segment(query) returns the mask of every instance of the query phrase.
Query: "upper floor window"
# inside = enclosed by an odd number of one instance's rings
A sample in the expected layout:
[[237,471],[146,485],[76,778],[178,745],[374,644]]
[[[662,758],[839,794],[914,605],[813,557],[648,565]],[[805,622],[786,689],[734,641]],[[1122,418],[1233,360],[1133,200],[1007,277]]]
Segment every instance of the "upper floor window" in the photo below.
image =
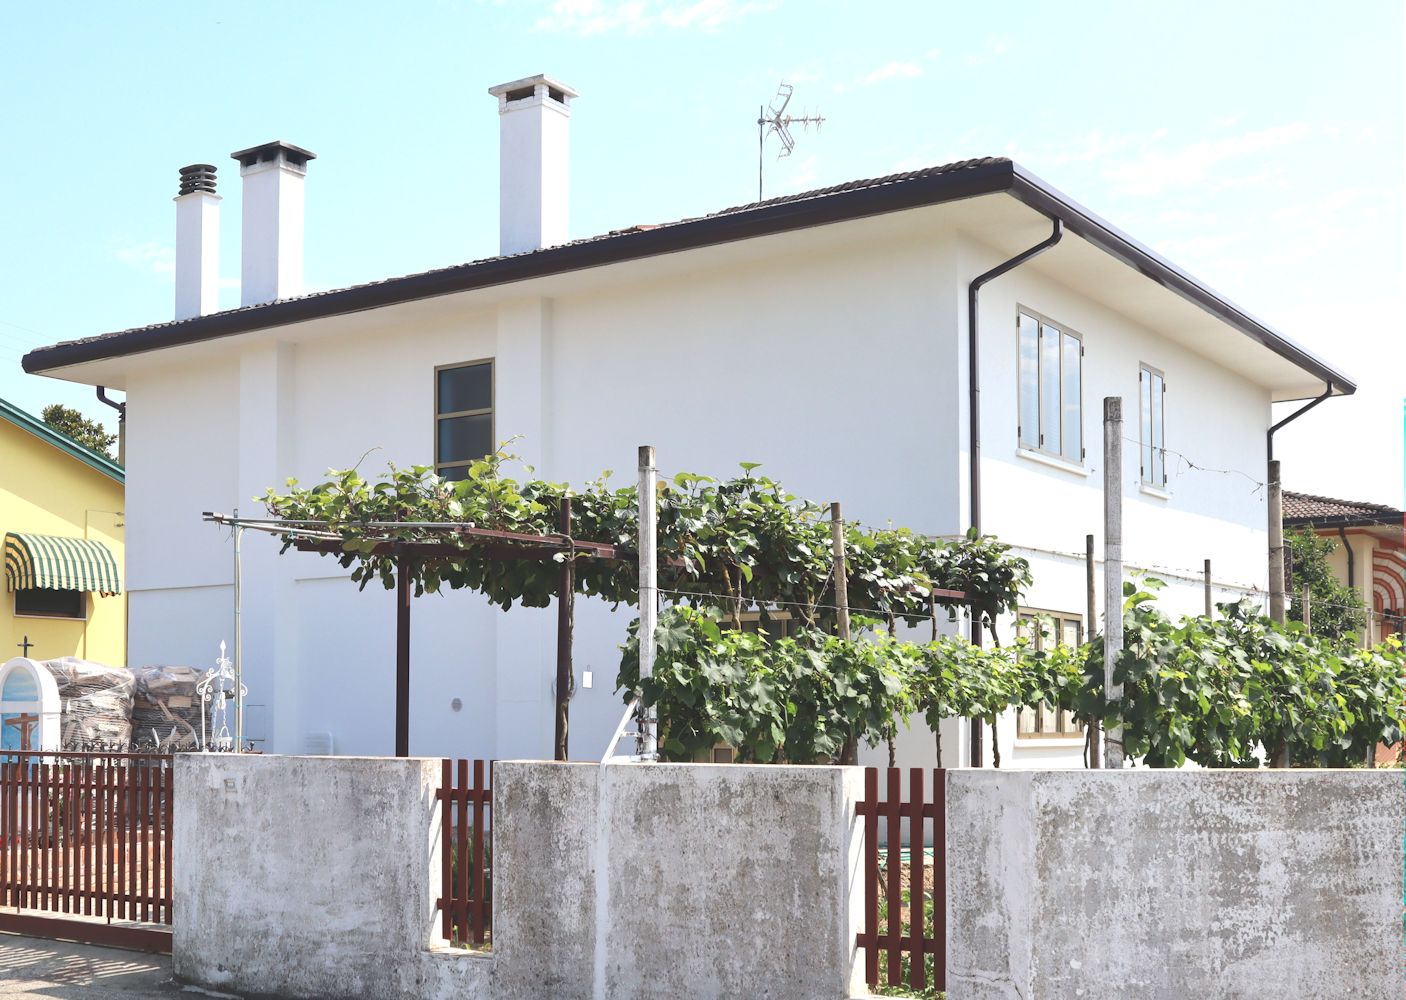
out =
[[1166,486],[1164,411],[1166,386],[1163,373],[1143,365],[1140,369],[1141,477],[1143,483],[1159,488]]
[[493,362],[489,360],[436,368],[435,471],[445,479],[461,479],[466,476],[469,465],[494,452],[494,379]]
[[1082,368],[1083,346],[1078,336],[1028,312],[1020,311],[1019,318],[1019,415],[1018,440],[1021,447],[1060,457],[1074,463],[1082,463],[1084,456],[1082,433]]

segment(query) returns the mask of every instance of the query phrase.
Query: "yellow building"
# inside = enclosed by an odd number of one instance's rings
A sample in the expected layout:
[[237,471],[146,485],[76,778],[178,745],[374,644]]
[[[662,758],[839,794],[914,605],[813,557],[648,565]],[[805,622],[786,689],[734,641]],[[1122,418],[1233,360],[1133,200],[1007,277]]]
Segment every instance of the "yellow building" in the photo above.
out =
[[124,468],[47,426],[36,417],[0,399],[0,530],[4,535],[6,585],[0,612],[0,664],[18,655],[43,660],[72,656],[113,665],[126,665],[126,597],[122,593]]

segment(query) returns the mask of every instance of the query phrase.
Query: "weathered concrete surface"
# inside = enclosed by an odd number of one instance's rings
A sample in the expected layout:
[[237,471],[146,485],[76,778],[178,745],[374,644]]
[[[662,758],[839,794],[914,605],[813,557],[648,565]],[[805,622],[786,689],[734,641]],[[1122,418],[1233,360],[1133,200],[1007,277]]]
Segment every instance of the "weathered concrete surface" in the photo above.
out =
[[486,978],[490,962],[440,958],[427,950],[438,941],[434,917],[439,875],[438,761],[189,754],[176,759],[173,846],[174,895],[173,968],[178,977],[218,990],[302,998],[418,998],[436,995],[427,987],[440,981],[453,986],[452,995],[471,996],[465,989]]
[[863,994],[862,969],[853,943],[861,918],[860,827],[853,812],[862,792],[862,771],[847,768],[683,765],[609,766],[508,762],[495,769],[495,1000],[608,998],[622,1000],[666,997],[827,999]]
[[948,781],[950,991],[964,1000],[1062,1000],[1075,997],[1168,998],[1310,997],[1314,1000],[1401,1000],[1406,971],[1402,942],[1403,828],[1406,823],[1406,792],[1401,771],[1146,771],[1044,772],[950,771]]

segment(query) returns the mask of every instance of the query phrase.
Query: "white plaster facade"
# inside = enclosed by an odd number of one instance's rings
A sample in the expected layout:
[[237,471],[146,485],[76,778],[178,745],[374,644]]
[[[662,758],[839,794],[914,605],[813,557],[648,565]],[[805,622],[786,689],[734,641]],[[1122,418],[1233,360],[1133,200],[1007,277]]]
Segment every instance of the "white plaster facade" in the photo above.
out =
[[[849,518],[941,535],[967,527],[966,290],[971,278],[1048,235],[1047,218],[1004,194],[988,195],[482,288],[73,366],[50,374],[128,391],[128,564],[131,662],[208,664],[231,629],[231,548],[227,533],[200,521],[202,510],[259,510],[251,498],[291,477],[317,482],[328,468],[432,462],[435,366],[492,358],[496,366],[495,432],[547,478],[581,483],[610,468],[629,481],[638,444],[655,444],[663,470],[728,475],[745,459],[815,501],[841,500]],[[1167,375],[1166,445],[1202,466],[1246,475],[1188,471],[1171,459],[1166,491],[1140,489],[1136,442],[1126,444],[1124,555],[1129,568],[1153,568],[1170,584],[1162,601],[1172,613],[1201,610],[1200,565],[1211,558],[1218,601],[1257,591],[1266,585],[1266,509],[1261,480],[1272,399],[1301,397],[1313,378],[1217,318],[1071,234],[1056,248],[984,287],[981,300],[983,526],[1030,557],[1035,577],[1027,605],[1085,617],[1084,535],[1102,536],[1101,398],[1123,395],[1129,436],[1136,438],[1140,363]],[[389,754],[393,743],[393,597],[377,588],[359,592],[332,560],[290,552],[251,532],[244,543],[244,665],[250,693],[246,732],[265,748],[298,753],[308,733],[331,732],[336,753]],[[418,599],[413,610],[411,753],[503,758],[551,756],[554,611],[517,609],[505,614],[468,594]],[[1017,308],[1052,317],[1083,336],[1083,463],[1078,468],[1030,457],[1017,449]],[[574,758],[596,759],[622,710],[613,682],[629,612],[578,602],[571,746]],[[1016,741],[1013,718],[1001,726],[1005,765],[1079,766],[1074,743]],[[900,764],[933,765],[933,737],[919,723],[900,740]],[[967,762],[955,722],[943,738],[948,766]]]

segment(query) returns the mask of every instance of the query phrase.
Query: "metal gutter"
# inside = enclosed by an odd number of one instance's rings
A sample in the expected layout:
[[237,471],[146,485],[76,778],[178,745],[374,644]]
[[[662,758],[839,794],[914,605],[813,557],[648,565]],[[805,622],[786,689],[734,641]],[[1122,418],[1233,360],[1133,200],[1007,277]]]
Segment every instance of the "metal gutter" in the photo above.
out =
[[385,306],[684,251],[1001,192],[1050,217],[1062,219],[1067,229],[1153,280],[1180,295],[1345,395],[1355,391],[1355,382],[1147,248],[1009,160],[970,161],[898,177],[846,185],[645,230],[626,232],[507,257],[498,257],[354,287],[44,347],[25,354],[22,366],[27,373],[42,373],[69,366],[184,345],[316,319],[356,313]]

